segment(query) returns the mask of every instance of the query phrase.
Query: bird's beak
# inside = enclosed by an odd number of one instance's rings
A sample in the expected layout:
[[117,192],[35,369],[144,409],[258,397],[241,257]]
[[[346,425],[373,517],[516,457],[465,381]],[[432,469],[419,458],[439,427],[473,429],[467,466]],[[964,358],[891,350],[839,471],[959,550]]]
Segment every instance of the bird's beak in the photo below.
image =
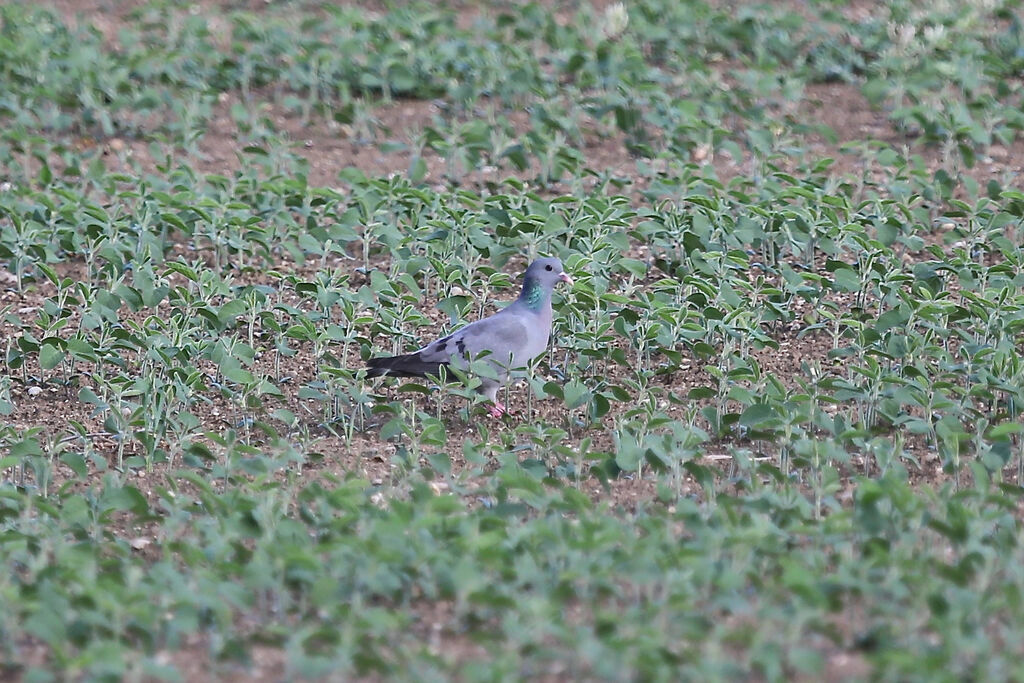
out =
[[559,278],[560,281],[568,283],[570,285],[574,284],[574,280],[570,275],[563,271],[560,275]]

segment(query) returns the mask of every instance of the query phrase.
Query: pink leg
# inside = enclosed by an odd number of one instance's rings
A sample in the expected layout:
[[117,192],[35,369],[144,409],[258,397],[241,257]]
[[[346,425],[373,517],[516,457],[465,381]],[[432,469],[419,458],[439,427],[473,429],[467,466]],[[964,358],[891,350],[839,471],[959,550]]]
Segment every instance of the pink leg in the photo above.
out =
[[509,413],[504,405],[499,401],[495,400],[492,405],[488,406],[488,410],[491,416],[495,418],[499,418]]

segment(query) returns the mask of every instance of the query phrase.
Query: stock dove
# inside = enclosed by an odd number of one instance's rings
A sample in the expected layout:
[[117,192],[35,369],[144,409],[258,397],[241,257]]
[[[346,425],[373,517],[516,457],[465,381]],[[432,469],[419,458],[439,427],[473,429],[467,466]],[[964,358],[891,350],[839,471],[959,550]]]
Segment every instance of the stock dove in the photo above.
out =
[[522,291],[514,302],[491,316],[469,324],[449,335],[437,340],[410,354],[368,359],[367,377],[386,376],[415,377],[438,376],[441,367],[454,363],[461,369],[466,369],[469,361],[483,354],[493,370],[495,377],[481,377],[480,392],[493,403],[488,409],[492,416],[499,417],[508,411],[497,398],[498,389],[507,381],[510,370],[522,367],[546,349],[551,331],[553,315],[551,301],[553,289],[558,282],[574,283],[564,269],[558,258],[542,258],[533,262],[525,271]]

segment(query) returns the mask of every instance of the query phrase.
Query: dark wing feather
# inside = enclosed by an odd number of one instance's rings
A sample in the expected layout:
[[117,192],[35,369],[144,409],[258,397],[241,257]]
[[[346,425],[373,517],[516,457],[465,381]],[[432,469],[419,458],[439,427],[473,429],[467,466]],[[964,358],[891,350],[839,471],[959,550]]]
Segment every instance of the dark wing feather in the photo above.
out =
[[[382,357],[372,358],[367,361],[367,377],[389,376],[412,377],[438,376],[441,367],[449,365],[451,353],[447,346],[454,336],[449,335],[432,343],[420,350],[410,354],[388,357]],[[455,343],[460,353],[465,349],[460,340]]]
[[447,366],[448,362],[431,361],[423,360],[420,351],[412,354],[390,357],[382,357],[372,358],[367,361],[367,377],[389,376],[410,377],[424,377],[428,375],[438,376],[441,366]]

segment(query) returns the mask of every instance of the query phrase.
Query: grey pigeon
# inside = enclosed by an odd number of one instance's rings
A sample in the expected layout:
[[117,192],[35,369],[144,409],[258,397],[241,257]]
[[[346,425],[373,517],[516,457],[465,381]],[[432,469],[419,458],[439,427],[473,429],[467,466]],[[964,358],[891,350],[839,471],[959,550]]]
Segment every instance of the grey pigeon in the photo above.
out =
[[513,303],[491,316],[472,323],[410,354],[369,359],[367,377],[388,375],[406,377],[438,376],[441,367],[453,364],[464,369],[469,361],[483,354],[495,372],[495,378],[483,377],[479,391],[494,404],[488,409],[493,417],[500,417],[508,411],[497,398],[498,389],[507,381],[510,370],[522,367],[546,349],[551,331],[553,315],[551,301],[553,288],[560,281],[572,284],[573,280],[564,270],[558,258],[542,258],[535,261],[527,268],[521,293]]

